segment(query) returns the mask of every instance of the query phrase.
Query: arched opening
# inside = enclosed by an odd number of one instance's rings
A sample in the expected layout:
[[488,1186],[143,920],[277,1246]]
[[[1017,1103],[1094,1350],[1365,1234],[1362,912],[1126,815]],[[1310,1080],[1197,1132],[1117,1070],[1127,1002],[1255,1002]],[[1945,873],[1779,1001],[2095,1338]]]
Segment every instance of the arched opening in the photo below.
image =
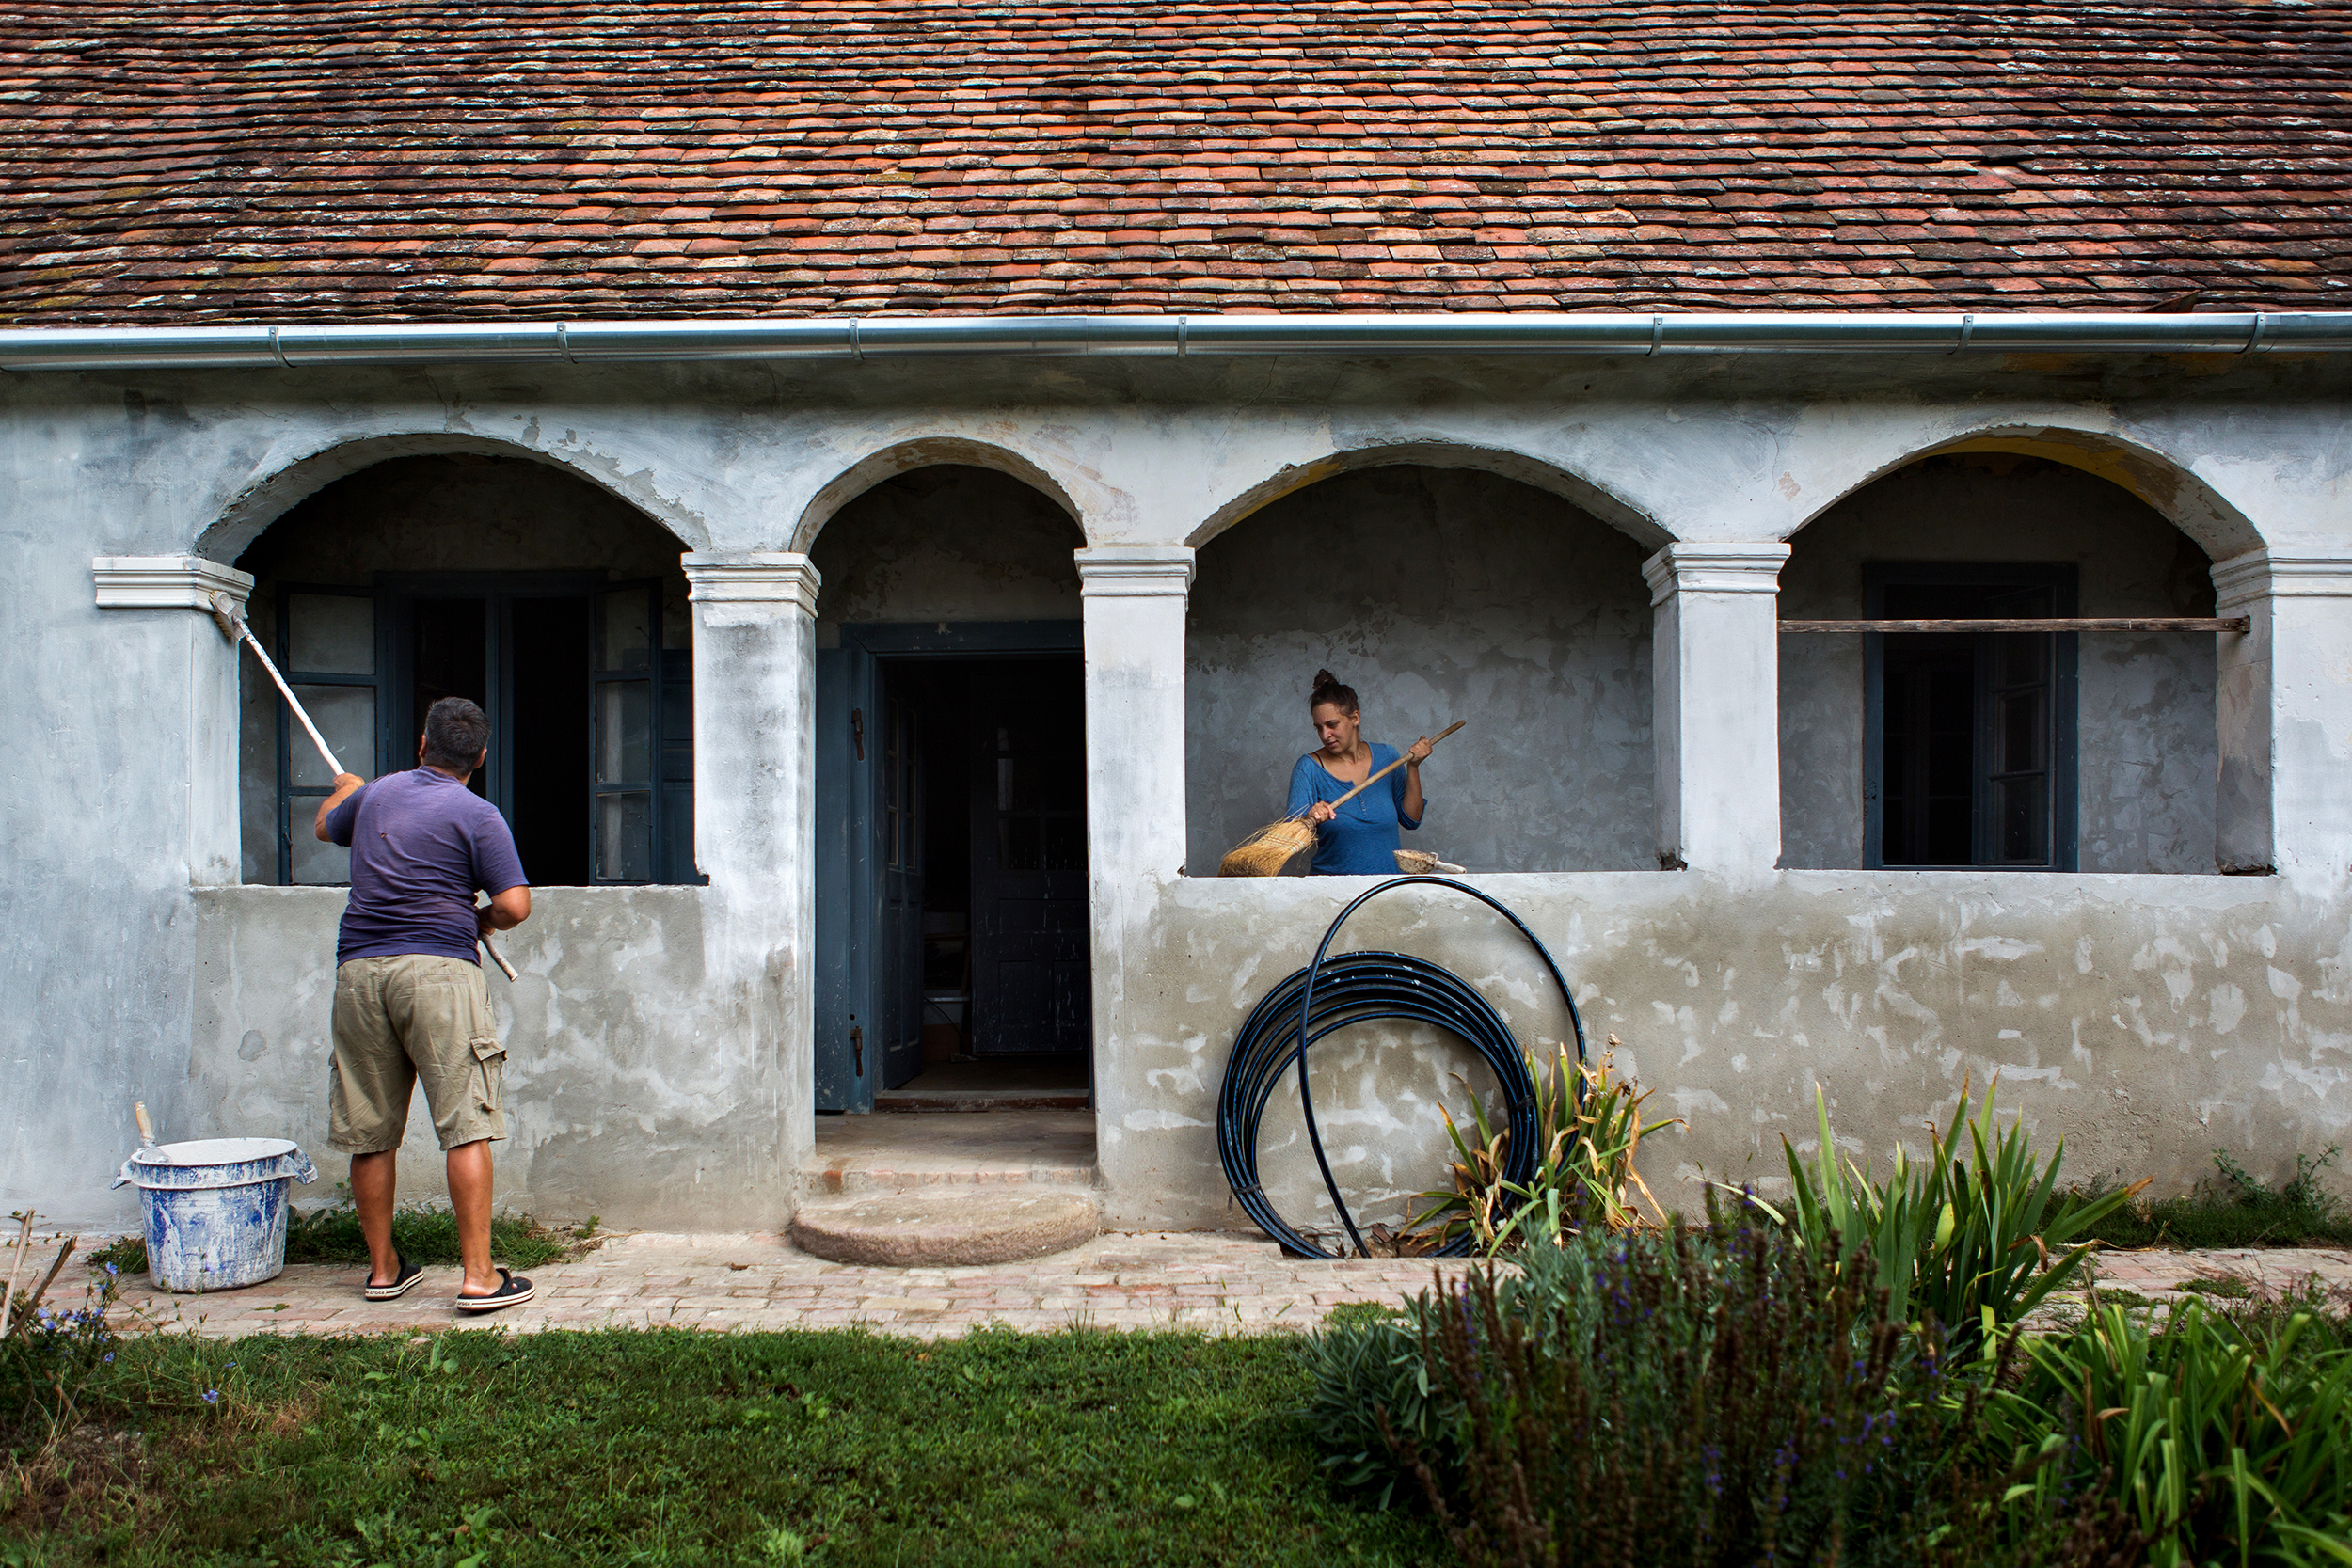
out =
[[[2216,635],[2210,632],[1784,634],[1779,657],[1784,866],[1798,868],[1994,868],[2124,873],[2211,873],[2217,869]],[[1845,497],[1796,534],[1779,583],[1785,620],[1901,617],[1948,619],[2212,617],[2215,598],[2207,551],[2118,478],[2040,447],[2010,451],[1989,438],[1910,462]]]
[[[413,766],[424,711],[440,695],[465,696],[482,705],[493,725],[489,760],[470,783],[506,815],[530,880],[541,886],[692,882],[691,625],[677,538],[634,507],[590,483],[526,457],[447,451],[383,459],[314,489],[259,531],[235,562],[258,579],[247,615],[346,768],[370,777]],[[310,818],[332,781],[257,665],[242,673],[241,794],[245,877],[247,882],[333,885],[348,880],[348,852],[314,838]]]
[[1090,1094],[1092,1013],[1087,868],[1086,770],[1076,522],[1055,499],[1003,470],[941,463],[882,477],[839,506],[808,546],[818,574],[817,752],[818,995],[815,1101],[821,1112],[998,1107],[1083,1114]]
[[1286,810],[1293,769],[1316,746],[1306,700],[1316,670],[1327,667],[1359,693],[1367,739],[1403,747],[1460,719],[1469,722],[1423,768],[1428,805],[1420,830],[1401,832],[1401,842],[1477,872],[1654,869],[1654,766],[1651,736],[1651,614],[1640,544],[1556,492],[1482,469],[1411,463],[1343,473],[1284,495],[1200,546],[1188,609],[1186,675],[1188,868],[1205,875],[1228,847]]

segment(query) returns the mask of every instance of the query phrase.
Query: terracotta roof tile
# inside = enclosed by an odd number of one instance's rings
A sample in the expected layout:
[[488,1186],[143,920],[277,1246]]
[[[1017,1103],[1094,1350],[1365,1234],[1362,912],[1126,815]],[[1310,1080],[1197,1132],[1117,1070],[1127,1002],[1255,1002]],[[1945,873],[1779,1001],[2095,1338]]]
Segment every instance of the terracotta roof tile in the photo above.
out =
[[2028,5],[2020,0],[1730,8],[1678,0],[1356,0],[1168,6],[1014,0],[983,8],[922,0],[21,0],[0,23],[0,320],[24,325],[844,311],[2135,307],[2199,289],[2211,305],[2331,306],[2352,282],[2352,1]]

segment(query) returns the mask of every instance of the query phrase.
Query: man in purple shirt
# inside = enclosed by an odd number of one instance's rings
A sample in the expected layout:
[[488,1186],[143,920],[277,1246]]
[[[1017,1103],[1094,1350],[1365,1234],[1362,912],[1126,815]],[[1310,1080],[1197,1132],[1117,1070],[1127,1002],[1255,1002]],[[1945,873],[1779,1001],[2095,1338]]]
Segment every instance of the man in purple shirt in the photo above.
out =
[[[481,936],[517,926],[530,915],[530,892],[510,832],[496,808],[466,787],[469,777],[486,759],[487,721],[475,703],[444,697],[428,713],[416,769],[368,782],[342,773],[313,821],[317,838],[351,848],[351,893],[339,931],[330,1096],[330,1147],[351,1155],[351,1189],[373,1262],[364,1295],[373,1301],[394,1300],[417,1284],[422,1269],[400,1257],[391,1239],[397,1157],[415,1087],[421,1080],[445,1159],[464,1271],[456,1305],[462,1312],[490,1312],[532,1298],[532,1283],[491,1263],[492,1142],[507,1135],[501,1100],[504,1048],[497,1034],[475,947]],[[476,891],[490,895],[488,907],[476,909]]]

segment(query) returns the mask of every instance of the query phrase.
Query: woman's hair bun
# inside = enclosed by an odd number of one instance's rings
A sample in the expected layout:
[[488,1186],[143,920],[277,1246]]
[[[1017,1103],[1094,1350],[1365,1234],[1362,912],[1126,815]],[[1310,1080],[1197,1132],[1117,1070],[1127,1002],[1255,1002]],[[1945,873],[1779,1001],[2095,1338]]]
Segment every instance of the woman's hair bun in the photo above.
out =
[[1310,698],[1311,710],[1327,703],[1336,705],[1343,712],[1352,714],[1359,712],[1359,703],[1353,688],[1340,682],[1327,669],[1318,669]]

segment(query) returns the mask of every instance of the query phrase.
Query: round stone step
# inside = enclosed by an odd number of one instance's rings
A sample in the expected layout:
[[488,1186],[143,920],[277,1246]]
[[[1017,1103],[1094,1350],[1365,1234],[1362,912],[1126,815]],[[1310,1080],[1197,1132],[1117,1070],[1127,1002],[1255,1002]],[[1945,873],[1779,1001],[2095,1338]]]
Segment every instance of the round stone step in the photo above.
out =
[[886,1193],[844,1201],[803,1205],[789,1228],[792,1243],[807,1253],[838,1262],[904,1267],[980,1265],[1035,1258],[1076,1246],[1100,1233],[1100,1207],[1092,1193],[1061,1189],[962,1188],[946,1193]]

